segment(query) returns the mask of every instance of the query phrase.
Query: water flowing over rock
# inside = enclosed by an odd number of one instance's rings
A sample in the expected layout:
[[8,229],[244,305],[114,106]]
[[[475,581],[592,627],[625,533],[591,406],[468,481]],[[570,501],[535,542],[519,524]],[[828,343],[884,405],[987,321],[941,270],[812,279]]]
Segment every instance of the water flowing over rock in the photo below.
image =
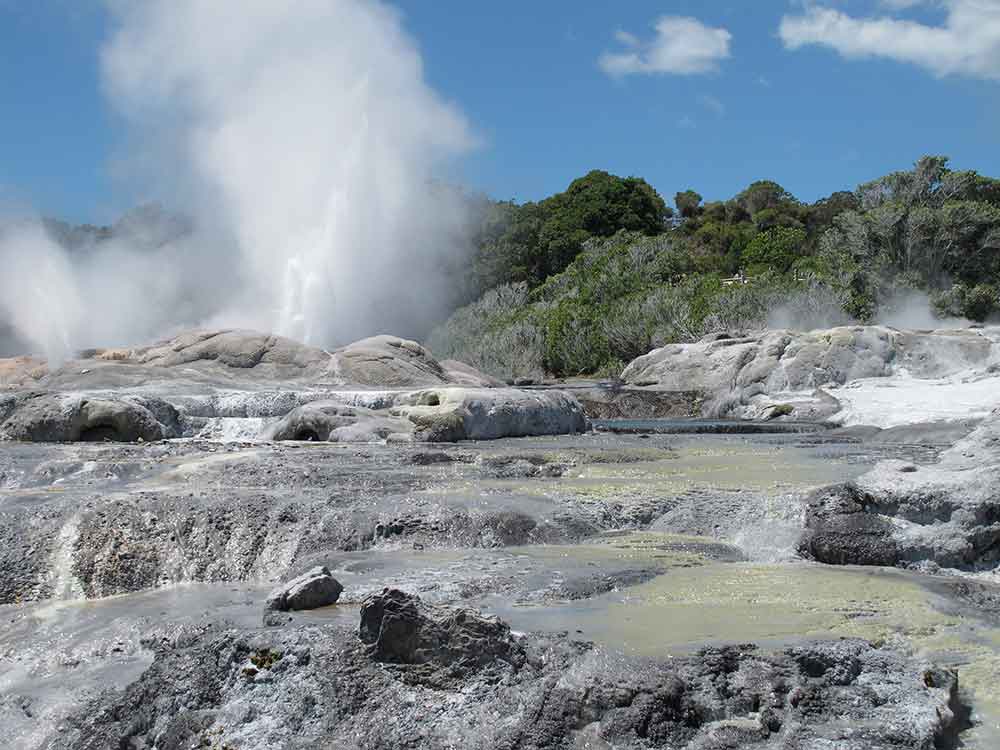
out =
[[852,483],[822,490],[811,498],[807,518],[807,532],[801,548],[816,560],[837,564],[923,564],[974,571],[995,570],[1000,560],[1000,409],[968,435],[942,454],[938,464],[919,465],[899,460],[884,461]]

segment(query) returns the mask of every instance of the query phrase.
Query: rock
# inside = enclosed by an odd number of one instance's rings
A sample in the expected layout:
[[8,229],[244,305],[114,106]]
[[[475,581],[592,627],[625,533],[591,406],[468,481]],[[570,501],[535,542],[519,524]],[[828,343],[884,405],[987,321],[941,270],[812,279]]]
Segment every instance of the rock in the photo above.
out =
[[996,343],[988,330],[903,331],[882,326],[848,326],[808,332],[774,330],[750,337],[709,336],[696,343],[669,345],[633,360],[621,375],[626,384],[670,392],[697,391],[705,396],[704,416],[735,416],[755,419],[765,416],[777,406],[792,406],[798,418],[827,419],[840,409],[839,403],[819,388],[841,386],[860,379],[885,377],[904,371],[914,378],[938,378],[972,368],[986,368],[996,356]]
[[387,335],[381,335],[364,339],[337,350],[333,354],[333,370],[346,382],[369,386],[413,387],[443,385],[449,382],[445,369],[433,357],[430,352],[416,342]]
[[283,377],[301,375],[305,372],[322,370],[328,367],[330,356],[321,349],[304,345],[287,338],[248,330],[229,329],[217,331],[192,331],[183,333],[172,339],[130,352],[131,357],[121,357],[103,350],[95,351],[95,357],[122,361],[135,360],[145,365],[168,367],[188,366],[198,363],[212,363],[238,370],[260,369],[272,376]]
[[7,415],[0,425],[0,437],[13,440],[36,442],[74,442],[78,441],[149,442],[180,436],[179,415],[170,405],[157,399],[114,395],[101,398],[45,393],[28,393],[20,397],[8,398],[6,406],[0,406],[0,416]]
[[704,396],[699,391],[665,391],[632,387],[611,388],[605,387],[592,387],[580,389],[574,389],[573,393],[580,402],[589,418],[593,420],[622,419],[684,419],[698,416],[702,411]]
[[394,589],[384,589],[381,593],[370,595],[362,602],[359,636],[369,656],[379,662],[410,665],[430,665],[449,668],[452,673],[474,670],[499,659],[517,667],[524,664],[525,658],[524,650],[511,635],[509,625],[494,617],[486,617],[469,610],[433,606],[422,601],[419,597]]
[[418,343],[391,336],[371,337],[330,352],[283,337],[250,330],[226,329],[185,331],[172,338],[146,346],[118,349],[89,349],[51,372],[44,361],[27,357],[0,359],[0,388],[42,387],[49,390],[76,391],[146,387],[152,383],[175,390],[179,387],[230,387],[255,388],[265,384],[322,384],[328,387],[357,387],[416,388],[451,384],[477,388],[496,387],[500,382],[457,360],[440,363]]
[[865,499],[853,485],[842,485],[817,491],[810,497],[807,507],[806,529],[799,551],[805,556],[823,563],[842,565],[847,564],[889,566],[895,565],[899,558],[899,551],[893,536],[892,523],[886,518],[867,512]]
[[57,750],[93,750],[110,747],[187,748],[208,736],[216,746],[259,750],[290,747],[416,748],[474,748],[667,747],[682,750],[732,750],[743,747],[764,750],[935,750],[953,743],[964,715],[954,671],[858,640],[822,641],[767,654],[750,645],[709,648],[690,655],[651,660],[617,656],[561,636],[528,635],[514,639],[504,623],[464,610],[432,606],[400,591],[388,590],[365,600],[359,639],[346,626],[335,624],[267,630],[210,629],[151,644],[156,656],[150,668],[121,691],[106,690],[61,723],[49,746]]
[[481,372],[470,365],[456,360],[443,360],[439,363],[445,374],[448,382],[457,385],[476,388],[487,387],[504,387],[505,382]]
[[269,594],[266,603],[266,610],[289,611],[308,610],[335,604],[343,590],[343,586],[334,578],[326,567],[316,567],[278,587]]
[[410,440],[420,442],[454,442],[462,440],[487,440],[510,437],[580,433],[588,430],[588,423],[581,406],[571,395],[558,391],[523,391],[505,388],[485,389],[444,387],[431,390],[385,394],[381,409],[349,406],[334,400],[312,402],[297,408],[267,429],[265,438],[275,440],[313,440],[343,442],[370,442],[384,440]]
[[899,460],[884,461],[852,483],[819,492],[811,500],[807,514],[807,530],[802,543],[803,552],[823,562],[839,564],[907,564],[932,563],[942,567],[970,571],[995,570],[1000,562],[1000,410],[943,454],[937,464],[918,466]]

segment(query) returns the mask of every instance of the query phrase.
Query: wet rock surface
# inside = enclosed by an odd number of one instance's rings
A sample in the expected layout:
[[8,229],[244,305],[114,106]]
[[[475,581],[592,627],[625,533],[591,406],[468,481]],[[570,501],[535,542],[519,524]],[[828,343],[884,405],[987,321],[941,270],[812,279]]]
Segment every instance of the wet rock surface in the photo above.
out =
[[418,343],[390,336],[376,336],[330,352],[276,336],[245,330],[189,331],[169,340],[134,349],[88,350],[53,371],[28,357],[0,361],[0,440],[44,442],[109,441],[132,442],[196,436],[227,439],[375,442],[383,440],[441,442],[580,432],[589,428],[586,417],[576,398],[558,391],[534,393],[502,387],[500,382],[458,362],[440,363]]
[[[189,335],[144,350],[96,351],[54,373],[32,370],[33,389],[13,388],[0,395],[0,421],[9,440],[0,447],[0,717],[25,748],[505,747],[852,748],[947,747],[964,722],[953,671],[912,657],[905,626],[891,634],[866,628],[887,605],[852,589],[816,614],[794,608],[750,636],[724,629],[697,602],[727,601],[725,610],[749,625],[773,617],[750,602],[791,583],[796,550],[826,562],[913,566],[958,621],[994,622],[1000,598],[988,583],[926,575],[957,559],[962,570],[991,570],[994,428],[985,425],[939,459],[939,444],[972,429],[964,424],[933,430],[718,436],[586,433],[586,413],[571,391],[503,388],[454,363],[438,363],[413,343],[384,336],[332,354],[246,331]],[[827,618],[852,640],[814,642],[789,629],[786,617],[809,624]],[[674,409],[695,401],[669,396],[606,402],[607,409]],[[643,647],[642,658],[621,645],[625,634]],[[757,648],[724,644],[768,638]]]
[[274,589],[268,596],[265,606],[266,610],[285,611],[293,611],[315,609],[336,603],[344,589],[325,566],[318,566]]
[[947,747],[964,720],[956,675],[952,671],[856,640],[810,643],[771,653],[747,645],[705,649],[691,656],[660,661],[613,656],[584,642],[540,634],[513,636],[503,622],[462,610],[429,607],[403,592],[387,590],[364,602],[360,630],[348,624],[281,628],[263,632],[209,627],[186,631],[169,640],[150,644],[156,653],[152,665],[122,693],[107,692],[67,719],[52,748],[156,747],[174,749],[206,746],[252,748],[333,747],[382,748],[570,748],[585,743],[628,748],[807,748],[932,750]]
[[942,455],[937,463],[920,465],[900,460],[884,461],[852,483],[820,491],[810,501],[803,550],[821,562],[890,565],[895,563],[973,571],[995,571],[1000,553],[1000,411],[994,414]]

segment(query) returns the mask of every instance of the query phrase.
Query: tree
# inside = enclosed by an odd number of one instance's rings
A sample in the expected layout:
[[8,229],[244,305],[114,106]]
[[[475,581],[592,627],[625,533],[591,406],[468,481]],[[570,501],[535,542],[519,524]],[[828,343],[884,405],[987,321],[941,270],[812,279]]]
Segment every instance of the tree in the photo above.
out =
[[806,240],[806,232],[800,228],[777,227],[755,235],[741,255],[747,268],[755,273],[772,270],[782,274],[788,273],[797,260],[801,259]]
[[742,208],[748,215],[752,216],[763,210],[779,208],[787,204],[797,204],[796,198],[776,182],[764,180],[755,182],[735,197],[734,202]]
[[696,217],[700,212],[700,207],[703,197],[693,190],[675,193],[675,204],[679,212],[683,218],[688,219]]

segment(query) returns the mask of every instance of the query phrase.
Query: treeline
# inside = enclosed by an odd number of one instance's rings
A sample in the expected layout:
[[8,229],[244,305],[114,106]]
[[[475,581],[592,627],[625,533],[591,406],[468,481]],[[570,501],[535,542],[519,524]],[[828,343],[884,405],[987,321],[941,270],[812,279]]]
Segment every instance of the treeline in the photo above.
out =
[[757,181],[728,201],[706,202],[693,190],[676,193],[672,209],[645,180],[595,171],[573,182],[566,191],[537,203],[483,202],[466,304],[430,335],[428,343],[438,356],[459,358],[503,376],[612,374],[633,358],[665,343],[695,340],[713,331],[749,331],[769,324],[813,327],[851,321],[872,322],[902,291],[927,293],[938,315],[984,320],[1000,308],[1000,181],[969,171],[951,171],[945,157],[924,157],[909,171],[897,172],[807,205],[773,181]]

